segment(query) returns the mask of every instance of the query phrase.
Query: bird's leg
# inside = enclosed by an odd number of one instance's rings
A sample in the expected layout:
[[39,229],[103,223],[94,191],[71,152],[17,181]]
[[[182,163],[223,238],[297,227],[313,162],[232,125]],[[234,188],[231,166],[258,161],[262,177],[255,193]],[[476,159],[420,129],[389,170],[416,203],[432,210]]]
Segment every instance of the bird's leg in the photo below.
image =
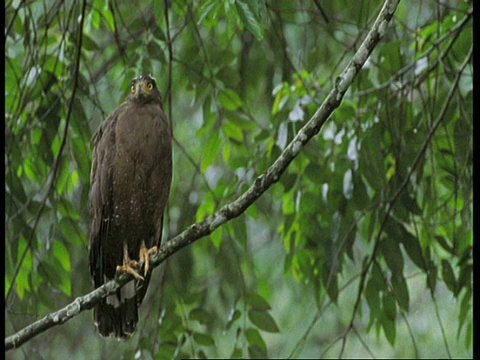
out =
[[117,266],[116,271],[119,273],[127,272],[133,276],[138,280],[144,280],[144,279],[138,272],[138,262],[129,258],[128,251],[128,247],[126,243],[124,245],[124,250],[123,265],[121,266]]
[[139,257],[139,261],[144,263],[144,275],[146,276],[149,270],[150,266],[150,255],[155,254],[156,254],[158,250],[157,246],[154,246],[149,249],[147,249],[145,242],[146,241],[142,241],[140,249]]

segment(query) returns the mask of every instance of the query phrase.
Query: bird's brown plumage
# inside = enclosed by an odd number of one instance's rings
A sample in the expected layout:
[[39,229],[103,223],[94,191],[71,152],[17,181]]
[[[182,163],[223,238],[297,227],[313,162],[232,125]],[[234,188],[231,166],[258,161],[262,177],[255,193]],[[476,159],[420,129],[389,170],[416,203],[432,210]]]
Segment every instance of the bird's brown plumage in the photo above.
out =
[[[159,245],[162,233],[163,215],[170,188],[172,173],[171,133],[163,108],[161,95],[156,87],[155,80],[149,76],[140,76],[132,80],[131,93],[125,102],[112,112],[101,125],[92,138],[93,158],[91,173],[89,261],[91,274],[96,288],[115,277],[117,267],[124,263],[124,246],[127,245],[129,258],[139,261],[139,253],[142,242],[149,248]],[[149,271],[144,280],[136,279],[128,283],[124,287],[97,304],[94,309],[94,318],[101,336],[113,335],[119,338],[124,338],[135,330],[138,319],[137,309],[145,295],[150,278]]]

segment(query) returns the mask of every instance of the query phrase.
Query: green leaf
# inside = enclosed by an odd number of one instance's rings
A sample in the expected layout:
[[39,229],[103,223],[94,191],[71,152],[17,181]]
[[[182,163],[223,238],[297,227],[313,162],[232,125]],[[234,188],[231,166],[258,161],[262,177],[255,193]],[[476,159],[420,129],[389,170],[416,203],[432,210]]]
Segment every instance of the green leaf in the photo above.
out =
[[232,122],[231,121],[227,121],[223,123],[222,130],[227,138],[228,138],[232,140],[237,143],[243,143],[244,141],[244,136],[242,130],[236,125]]
[[443,259],[442,260],[442,277],[448,289],[453,293],[455,292],[456,285],[456,281],[454,272],[452,268],[449,260]]
[[391,321],[393,320],[387,318],[383,318],[381,324],[384,331],[385,335],[391,346],[394,346],[396,334],[396,326],[395,321]]
[[285,193],[282,198],[282,210],[284,215],[294,214],[295,208],[294,193],[292,190],[291,192]]
[[[33,267],[32,256],[32,252],[27,249],[26,253],[18,273],[16,283],[18,287],[19,281],[18,277],[22,276],[21,283],[24,279],[26,283],[23,283],[19,286],[25,289],[29,289],[28,276],[31,271]],[[19,261],[22,257],[28,244],[27,239],[21,234],[19,238],[17,252],[14,257]],[[35,240],[35,236],[32,240],[32,244]]]
[[214,346],[215,344],[214,340],[213,339],[210,335],[202,334],[204,333],[194,332],[193,334],[193,338],[196,343],[200,345],[209,346]]
[[213,16],[211,17],[215,18],[217,14],[218,10],[221,6],[221,2],[217,0],[209,0],[202,2],[198,12],[199,12],[199,18],[197,22],[197,24],[201,24],[206,17],[213,11]]
[[108,28],[112,33],[116,31],[115,26],[115,22],[114,15],[113,11],[102,11],[101,14],[102,18],[104,21],[104,22]]
[[249,345],[248,347],[248,351],[250,358],[256,358],[254,359],[263,358],[267,358],[267,346],[258,330],[252,328],[248,328],[245,334]]
[[461,302],[460,309],[459,318],[458,316],[459,322],[457,332],[457,340],[459,339],[463,325],[464,325],[468,314],[471,314],[471,308],[472,310],[471,303],[472,295],[471,291],[467,291],[464,296]]
[[60,221],[59,226],[61,232],[65,240],[72,244],[77,245],[81,245],[79,246],[85,245],[86,241],[86,236],[83,230],[79,226],[78,222],[74,222],[72,218],[67,217],[63,217]]
[[222,150],[223,160],[226,165],[230,164],[229,163],[231,151],[231,147],[230,142],[226,141],[224,145]]
[[289,94],[288,87],[289,87],[288,83],[279,83],[281,84],[277,85],[273,91],[274,96],[275,94],[275,99],[272,108],[271,114],[274,115],[278,113],[283,107],[288,99],[288,92]]
[[248,346],[248,349],[249,357],[253,359],[260,359],[268,357],[266,353],[262,351],[262,349],[255,345],[251,346]]
[[214,163],[219,152],[222,141],[221,137],[217,135],[212,135],[208,140],[204,150],[200,168],[203,174],[206,171],[208,167]]
[[469,289],[471,288],[473,269],[473,265],[469,264],[466,265],[461,267],[460,273],[458,277],[458,280],[456,286],[456,290],[454,294],[457,297],[461,290],[465,288]]
[[260,349],[261,349],[265,355],[267,351],[267,347],[260,333],[257,329],[252,328],[248,328],[246,332],[246,337],[248,342],[250,346],[256,346]]
[[27,177],[27,178],[31,180],[35,180],[36,174],[37,172],[35,168],[35,164],[32,158],[28,157],[23,164],[23,171]]
[[230,359],[236,359],[243,358],[243,354],[241,349],[236,346],[235,346],[233,350],[231,356],[230,354]]
[[215,248],[219,249],[222,239],[223,230],[222,227],[220,227],[216,229],[210,234],[210,239],[213,244],[215,247]]
[[392,40],[380,47],[379,52],[379,58],[382,66],[390,71],[394,71],[400,68],[400,64],[404,61],[401,57],[401,53],[399,51],[395,51],[400,47],[400,40]]
[[65,271],[69,272],[71,271],[71,267],[70,256],[68,251],[66,247],[62,241],[57,240],[53,242],[53,254],[55,258],[57,258]]
[[241,317],[241,311],[237,309],[236,309],[232,311],[229,317],[228,321],[226,325],[226,330],[229,330],[233,324],[237,320]]
[[99,9],[91,9],[94,11],[90,11],[86,21],[86,31],[88,34],[91,30],[91,26],[92,27],[96,30],[98,30],[100,25],[100,12],[97,10]]
[[304,172],[308,179],[312,182],[316,184],[322,184],[326,182],[328,182],[327,181],[324,169],[323,169],[316,163],[310,162],[305,169]]
[[[212,215],[215,210],[215,203],[213,195],[210,191],[204,197],[202,203],[197,210],[196,217],[196,221],[198,222],[203,221],[207,216]],[[221,229],[216,229],[216,231],[220,231],[221,233]]]
[[396,306],[395,299],[391,292],[386,292],[383,297],[382,308],[384,315],[388,318],[392,320],[396,319]]
[[164,64],[168,63],[167,62],[164,52],[162,48],[158,43],[154,41],[150,41],[148,45],[147,46],[147,51],[151,58],[155,59],[159,61]]
[[350,201],[353,196],[354,187],[353,184],[353,173],[352,169],[348,169],[345,173],[343,179],[343,194],[346,199]]
[[261,41],[263,38],[263,34],[264,30],[262,24],[258,20],[256,11],[258,11],[258,7],[257,0],[250,1],[246,0],[236,0],[235,3],[238,13],[242,21],[248,30],[254,35],[257,40]]
[[247,303],[252,309],[262,311],[266,311],[271,309],[271,307],[265,299],[260,295],[256,293],[248,293],[246,296],[246,301]]
[[[54,310],[57,305],[55,299],[56,299],[55,292],[49,291],[39,291],[36,293],[36,297],[38,297],[38,301],[49,309],[50,309]],[[51,285],[44,281],[39,286],[40,289],[48,289],[52,286]]]
[[233,90],[229,89],[222,89],[219,93],[217,98],[219,103],[224,109],[232,111],[236,110],[243,105],[243,103],[241,99],[237,93]]
[[189,319],[191,320],[195,320],[202,324],[206,325],[210,325],[213,323],[213,319],[211,315],[205,310],[200,308],[196,308],[192,310],[191,310],[189,314]]
[[71,295],[71,283],[70,276],[65,272],[61,272],[60,282],[56,284],[61,291],[67,296],[70,297]]
[[423,213],[418,204],[415,198],[413,198],[409,196],[405,193],[403,193],[400,197],[400,202],[401,200],[403,206],[407,209],[409,213],[416,215],[422,215]]
[[455,251],[451,245],[450,245],[448,240],[445,236],[441,235],[436,235],[435,238],[437,240],[438,244],[442,246],[445,250],[453,255],[455,255]]
[[337,301],[339,292],[338,287],[338,274],[334,274],[331,278],[326,274],[330,274],[330,269],[329,267],[328,272],[326,270],[322,275],[324,284],[328,295],[331,300],[336,303]]
[[82,46],[85,50],[92,51],[98,51],[99,49],[98,45],[97,45],[93,39],[84,33],[83,35],[83,39]]
[[274,320],[268,312],[264,311],[260,311],[252,309],[248,311],[248,316],[251,322],[255,325],[260,329],[268,332],[275,333],[280,331]]
[[467,349],[470,348],[471,348],[473,333],[473,326],[472,321],[469,321],[467,325],[466,331],[464,344]]
[[[390,217],[387,222],[385,229],[390,237],[394,237],[397,241],[402,243],[408,255],[413,262],[422,270],[426,270],[425,262],[423,256],[423,252],[418,239],[405,229],[405,228],[402,224]],[[396,246],[394,251],[400,251]]]
[[239,217],[230,222],[231,227],[232,225],[233,231],[233,235],[236,241],[246,248],[247,244],[247,228],[245,220],[245,218],[241,217]]
[[295,185],[298,178],[298,175],[296,174],[286,173],[288,174],[283,174],[280,178],[280,182],[284,187],[284,193],[288,192],[291,188]]
[[56,185],[57,192],[58,194],[62,194],[65,189],[70,172],[70,165],[68,161],[67,162],[65,158],[60,161],[59,168],[57,173],[56,182],[55,181]]
[[367,283],[365,291],[365,296],[370,309],[371,314],[370,319],[370,327],[373,322],[375,318],[379,317],[381,313],[380,299],[380,295],[386,290],[386,283],[381,270],[378,263],[374,263],[371,272],[371,274]]
[[[5,63],[5,90],[6,94],[13,94],[18,90],[18,86],[19,78],[22,73],[22,67],[16,59],[10,58]],[[6,110],[10,109],[10,107],[6,106]],[[7,98],[4,99],[7,100]]]
[[382,305],[383,315],[381,318],[381,323],[388,341],[393,346],[395,341],[396,331],[395,321],[396,315],[396,307],[395,300],[393,296],[390,292],[386,292],[383,297],[383,303]]
[[38,270],[41,276],[48,281],[51,285],[58,286],[63,282],[62,278],[66,272],[61,271],[61,266],[57,259],[53,258],[48,262],[43,262],[39,265]]
[[380,190],[383,188],[385,181],[385,170],[384,157],[381,150],[381,145],[383,142],[383,133],[379,125],[376,125],[368,130],[367,134],[362,141],[359,158],[360,168],[361,173],[367,180],[369,185],[375,190]]
[[430,257],[430,253],[428,249],[427,247],[426,251],[426,255],[429,257],[426,257],[427,278],[426,281],[428,282],[426,283],[427,287],[433,291],[435,291],[437,279],[437,269],[436,265],[432,259]]
[[77,165],[77,169],[79,173],[80,179],[85,183],[89,183],[90,169],[90,163],[89,158],[90,156],[88,152],[88,147],[85,143],[81,138],[77,136],[72,138],[70,144],[72,146],[74,158]]
[[355,209],[358,210],[363,211],[365,207],[365,204],[368,204],[370,200],[365,184],[361,176],[358,176],[358,173],[354,173],[353,180],[353,198],[351,202]]
[[77,189],[78,189],[79,183],[79,175],[77,170],[75,168],[74,170],[70,172],[68,178],[67,177],[67,182],[66,191],[68,196],[71,196],[73,191]]
[[379,248],[386,262],[388,267],[391,271],[393,275],[403,274],[403,270],[404,262],[402,254],[397,240],[388,235],[381,240]]
[[423,256],[423,252],[418,238],[417,238],[405,230],[403,226],[401,226],[402,231],[401,232],[401,241],[408,255],[413,262],[422,270],[426,271],[426,267],[425,262]]
[[376,281],[372,278],[369,278],[365,288],[365,293],[364,295],[367,301],[367,303],[370,309],[370,317],[369,328],[374,320],[379,316],[380,308],[380,292],[376,285]]
[[391,281],[392,282],[393,292],[397,301],[399,305],[403,310],[408,311],[409,307],[409,293],[406,281],[402,274],[396,274],[398,275],[393,275]]
[[229,112],[225,115],[228,120],[228,121],[234,123],[236,126],[245,131],[250,131],[259,129],[258,128],[258,124],[257,124],[253,121],[246,115],[242,113],[238,112]]

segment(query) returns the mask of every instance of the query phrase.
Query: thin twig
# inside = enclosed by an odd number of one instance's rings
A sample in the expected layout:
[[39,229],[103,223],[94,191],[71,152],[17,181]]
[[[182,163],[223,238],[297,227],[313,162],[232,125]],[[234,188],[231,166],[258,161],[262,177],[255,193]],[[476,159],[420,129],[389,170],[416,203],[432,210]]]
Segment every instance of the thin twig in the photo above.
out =
[[170,33],[169,14],[169,0],[164,0],[165,12],[164,11],[165,17],[165,22],[167,39],[168,57],[168,79],[167,90],[168,112],[168,117],[170,124],[170,130],[173,135],[173,131],[172,102],[172,71],[173,55],[172,42]]

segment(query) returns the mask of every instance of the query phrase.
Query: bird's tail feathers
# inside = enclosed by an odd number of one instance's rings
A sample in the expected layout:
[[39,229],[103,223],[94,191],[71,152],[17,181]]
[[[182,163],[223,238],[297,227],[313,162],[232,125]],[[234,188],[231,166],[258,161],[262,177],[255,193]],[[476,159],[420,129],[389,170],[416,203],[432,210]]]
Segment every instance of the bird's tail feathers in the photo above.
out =
[[120,339],[124,339],[131,335],[135,330],[138,319],[138,311],[135,280],[132,280],[114,294],[112,294],[95,305],[94,310],[94,319],[100,335],[106,337],[112,335]]

